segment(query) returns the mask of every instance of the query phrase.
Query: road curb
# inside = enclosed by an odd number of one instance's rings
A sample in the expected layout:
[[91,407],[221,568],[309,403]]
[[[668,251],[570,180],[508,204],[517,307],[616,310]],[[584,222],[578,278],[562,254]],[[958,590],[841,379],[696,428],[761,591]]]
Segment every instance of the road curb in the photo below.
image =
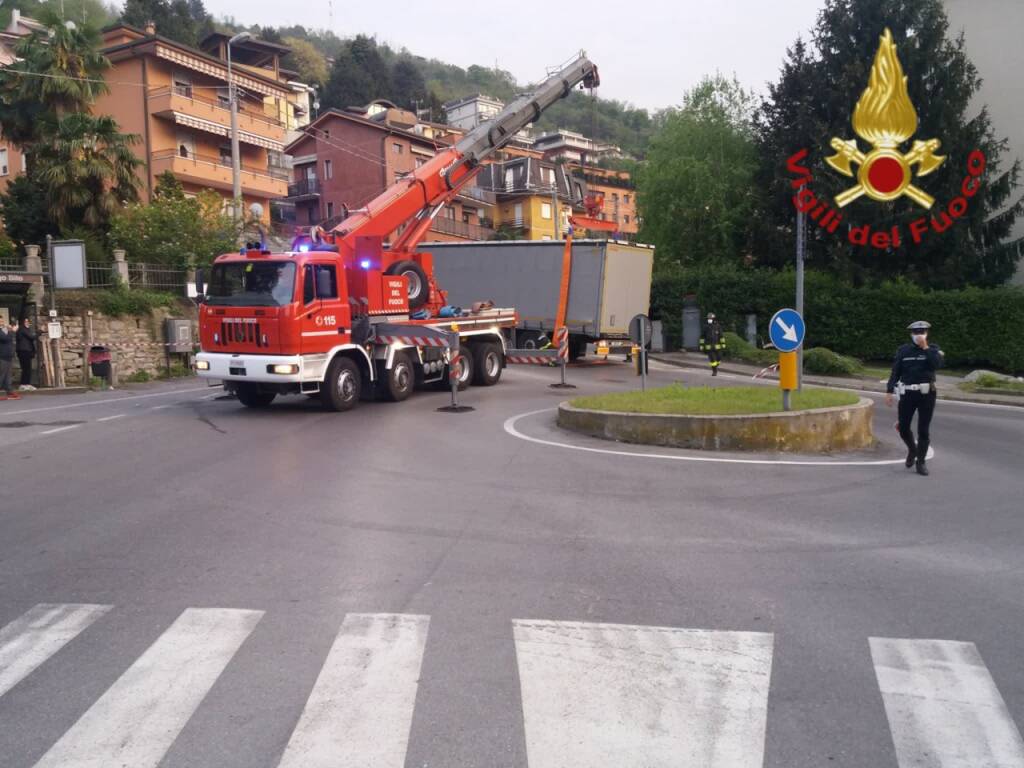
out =
[[[879,394],[885,394],[885,388],[876,384],[872,386],[873,380],[857,380],[843,381],[829,380],[804,376],[804,382],[811,385],[845,389],[858,389]],[[1013,407],[1024,408],[1024,397],[1012,395],[1004,395],[1005,398],[1019,397],[1019,400],[994,399],[987,397],[977,397],[943,394],[949,390],[942,389],[938,395],[939,399],[948,401],[994,405],[1003,405]],[[707,364],[675,359],[652,353],[649,358],[676,367],[697,370],[708,370]],[[730,373],[735,375],[751,377],[755,371],[723,364],[718,367],[721,372]],[[778,376],[766,375],[763,379],[775,381]]]

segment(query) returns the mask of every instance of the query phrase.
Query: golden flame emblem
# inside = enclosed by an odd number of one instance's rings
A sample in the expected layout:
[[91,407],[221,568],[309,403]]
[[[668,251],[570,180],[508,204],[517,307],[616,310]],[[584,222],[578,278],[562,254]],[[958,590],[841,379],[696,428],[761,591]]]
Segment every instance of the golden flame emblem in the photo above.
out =
[[938,168],[946,158],[934,154],[940,147],[939,139],[915,140],[909,152],[903,153],[897,148],[915,134],[917,127],[917,115],[907,90],[907,78],[904,74],[890,30],[886,29],[882,37],[872,66],[868,85],[855,106],[852,122],[855,133],[874,148],[868,153],[861,152],[855,139],[844,140],[833,137],[829,145],[838,153],[825,159],[832,168],[847,176],[854,176],[851,164],[857,164],[857,185],[837,195],[834,200],[841,208],[863,195],[878,201],[889,201],[905,195],[926,209],[931,208],[934,198],[911,183],[914,175],[912,167],[917,164],[917,176],[924,176]]

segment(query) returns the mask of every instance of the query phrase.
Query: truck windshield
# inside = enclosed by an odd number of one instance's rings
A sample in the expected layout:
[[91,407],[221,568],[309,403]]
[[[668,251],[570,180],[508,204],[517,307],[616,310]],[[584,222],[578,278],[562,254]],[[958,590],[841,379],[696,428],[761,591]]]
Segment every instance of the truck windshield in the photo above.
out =
[[213,265],[207,296],[207,303],[213,305],[250,306],[282,306],[292,301],[295,278],[295,264],[290,262],[235,262]]

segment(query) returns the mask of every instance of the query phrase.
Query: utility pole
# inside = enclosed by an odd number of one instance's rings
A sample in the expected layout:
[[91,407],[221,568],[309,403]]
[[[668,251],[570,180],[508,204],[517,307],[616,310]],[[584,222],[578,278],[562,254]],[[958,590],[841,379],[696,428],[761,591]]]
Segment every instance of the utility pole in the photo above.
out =
[[[797,212],[796,233],[796,290],[795,309],[800,316],[804,318],[804,272],[805,250],[805,213],[798,208]],[[801,391],[803,374],[803,345],[801,344],[797,351],[797,391]]]
[[558,196],[557,173],[556,174],[554,183],[552,186],[552,210],[554,225],[554,239],[558,241],[561,237],[558,201]]
[[240,150],[239,145],[237,89],[232,71],[232,45],[241,42],[251,39],[251,33],[243,32],[232,36],[227,43],[227,64],[230,116],[230,129],[231,133],[233,213],[236,222],[241,219],[242,198],[240,174]]

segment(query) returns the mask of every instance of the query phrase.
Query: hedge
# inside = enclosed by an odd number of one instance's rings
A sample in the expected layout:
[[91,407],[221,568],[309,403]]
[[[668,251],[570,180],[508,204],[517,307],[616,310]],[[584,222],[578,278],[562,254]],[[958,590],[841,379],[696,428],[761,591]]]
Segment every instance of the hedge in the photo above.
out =
[[[805,317],[807,324],[806,348],[818,346],[866,360],[888,360],[908,337],[906,327],[912,320],[925,319],[933,324],[932,336],[945,352],[947,365],[992,367],[1015,373],[1024,371],[1024,289],[1016,287],[930,291],[905,283],[889,283],[874,287],[855,288],[828,274],[809,270],[805,274]],[[665,270],[656,275],[652,288],[652,316],[662,320],[670,339],[681,339],[681,315],[685,294],[695,294],[702,313],[714,311],[726,329],[744,330],[746,314],[756,313],[759,336],[767,338],[767,323],[777,309],[794,305],[794,272],[722,267]]]

